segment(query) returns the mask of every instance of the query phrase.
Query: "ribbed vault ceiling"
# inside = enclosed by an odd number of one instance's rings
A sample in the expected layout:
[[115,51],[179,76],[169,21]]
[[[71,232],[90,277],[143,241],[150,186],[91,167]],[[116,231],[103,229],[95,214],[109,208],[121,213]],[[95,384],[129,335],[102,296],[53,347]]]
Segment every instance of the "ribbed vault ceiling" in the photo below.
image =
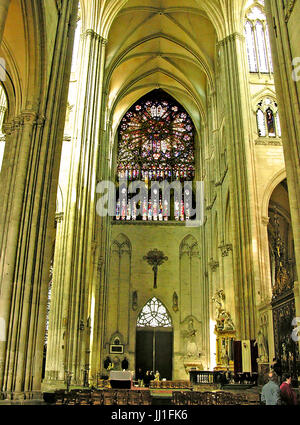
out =
[[186,109],[194,120],[195,124],[199,124],[201,117],[205,119],[207,89],[214,86],[215,48],[217,40],[215,30],[209,19],[194,0],[130,0],[117,16],[112,25],[109,33],[106,54],[106,87],[109,98],[109,106],[112,116],[114,128],[116,128],[121,118],[128,108],[144,94],[155,88],[162,88],[179,101]]

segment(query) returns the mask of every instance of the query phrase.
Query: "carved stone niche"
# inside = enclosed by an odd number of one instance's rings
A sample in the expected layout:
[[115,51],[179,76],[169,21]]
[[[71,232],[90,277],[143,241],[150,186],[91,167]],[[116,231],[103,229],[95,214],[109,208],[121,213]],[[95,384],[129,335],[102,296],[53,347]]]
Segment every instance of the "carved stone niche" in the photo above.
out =
[[181,351],[183,354],[182,360],[187,374],[188,374],[190,370],[203,370],[202,357],[202,350],[201,343],[202,339],[201,324],[194,316],[189,316],[182,322],[181,339]]

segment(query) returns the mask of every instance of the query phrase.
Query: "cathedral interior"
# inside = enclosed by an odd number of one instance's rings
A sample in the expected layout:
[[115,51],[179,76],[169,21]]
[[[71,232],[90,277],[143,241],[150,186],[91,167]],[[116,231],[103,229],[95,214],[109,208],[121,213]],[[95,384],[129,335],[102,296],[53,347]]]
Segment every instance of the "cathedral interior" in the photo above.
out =
[[141,386],[140,372],[158,372],[157,382],[188,383],[198,389],[213,387],[222,373],[230,375],[227,385],[261,385],[274,362],[280,363],[282,372],[291,373],[294,389],[300,380],[300,113],[300,0],[0,0],[0,165],[1,169],[0,238],[0,400],[8,402],[42,400],[44,394],[66,389],[103,388],[111,374],[129,371],[136,386]]

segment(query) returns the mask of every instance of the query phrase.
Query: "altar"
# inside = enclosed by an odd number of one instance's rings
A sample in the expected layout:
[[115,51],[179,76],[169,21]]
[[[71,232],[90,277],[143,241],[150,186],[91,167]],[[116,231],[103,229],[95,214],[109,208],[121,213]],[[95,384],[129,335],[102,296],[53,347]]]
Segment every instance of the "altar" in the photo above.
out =
[[131,388],[132,378],[132,373],[129,371],[110,371],[109,381],[110,381],[111,388],[122,389],[129,389]]

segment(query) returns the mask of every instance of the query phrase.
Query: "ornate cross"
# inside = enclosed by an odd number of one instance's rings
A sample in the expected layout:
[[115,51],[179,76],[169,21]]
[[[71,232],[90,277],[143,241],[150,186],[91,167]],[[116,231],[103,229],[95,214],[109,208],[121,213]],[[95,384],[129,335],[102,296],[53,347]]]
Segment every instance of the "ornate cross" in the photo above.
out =
[[157,288],[157,276],[158,266],[162,265],[164,262],[168,260],[168,257],[164,256],[164,253],[161,251],[159,251],[156,249],[153,250],[148,252],[147,254],[148,255],[143,257],[144,260],[148,262],[149,265],[153,266],[152,269],[154,273],[154,288]]

